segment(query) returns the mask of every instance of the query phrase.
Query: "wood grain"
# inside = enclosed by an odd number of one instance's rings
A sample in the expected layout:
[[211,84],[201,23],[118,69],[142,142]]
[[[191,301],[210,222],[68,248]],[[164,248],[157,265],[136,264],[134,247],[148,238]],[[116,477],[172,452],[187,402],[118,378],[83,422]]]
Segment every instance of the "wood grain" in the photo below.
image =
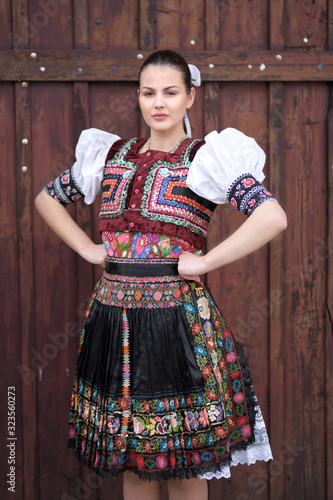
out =
[[[328,191],[328,223],[327,246],[329,250],[323,254],[327,259],[327,294],[326,317],[326,430],[327,443],[332,442],[333,438],[333,379],[332,375],[333,371],[333,262],[332,258],[333,246],[333,230],[331,222],[333,215],[333,141],[333,87],[332,82],[329,86],[329,107],[327,119],[328,131],[328,180],[329,184]],[[327,486],[326,490],[327,494],[333,491],[333,450],[332,446],[327,446]]]
[[322,259],[321,238],[326,233],[327,221],[327,175],[326,168],[317,168],[326,164],[327,158],[326,128],[327,84],[299,84],[288,84],[285,90],[286,125],[285,130],[285,164],[290,166],[284,169],[285,209],[290,218],[288,228],[285,234],[285,270],[283,276],[286,292],[284,330],[285,429],[283,444],[286,448],[285,457],[285,484],[286,500],[294,498],[301,492],[304,499],[325,498],[325,425],[325,372],[324,368],[325,350],[325,308],[323,298],[326,293],[326,262]]
[[[25,497],[30,500],[37,499],[39,478],[37,438],[37,422],[36,368],[34,364],[35,332],[34,314],[35,310],[34,289],[34,253],[32,233],[32,168],[30,114],[30,87],[23,88],[20,84],[15,83],[16,155],[18,218],[18,240],[20,287],[20,314],[21,326],[20,330],[21,346],[22,379],[23,439],[23,449],[24,455],[23,470]],[[21,143],[24,138],[28,139],[28,144]],[[24,165],[27,171],[21,170]]]
[[[270,389],[269,394],[269,420],[270,438],[273,455],[277,459],[278,467],[270,473],[270,498],[276,500],[284,500],[285,496],[284,481],[284,467],[283,452],[285,395],[284,390],[284,330],[283,326],[284,320],[285,286],[282,279],[284,267],[284,234],[281,234],[270,243],[269,276],[269,370]],[[271,82],[269,88],[269,146],[268,151],[269,173],[269,188],[283,208],[285,204],[284,181],[284,134],[286,119],[285,114],[284,87],[282,83]]]
[[[17,51],[7,50],[0,51],[0,81],[15,81],[19,80],[44,81],[136,81],[139,69],[142,63],[137,56],[141,53],[145,58],[152,52],[144,50],[104,50],[72,50],[56,51],[39,50],[35,59],[30,58],[31,51],[21,50]],[[250,51],[245,52],[239,51],[188,51],[182,50],[181,53],[186,59],[199,67],[203,81],[325,81],[333,79],[333,52],[304,52]],[[42,72],[39,68],[46,68]],[[276,57],[281,56],[281,60]]]
[[[18,227],[18,215],[17,196],[21,194],[17,189],[17,177],[21,175],[15,164],[16,131],[15,114],[13,110],[15,106],[15,90],[12,84],[8,83],[0,86],[0,122],[7,125],[1,128],[0,139],[0,153],[4,163],[0,171],[0,211],[1,215],[0,234],[0,273],[1,277],[0,286],[0,300],[3,305],[2,312],[2,334],[1,372],[3,401],[2,408],[3,422],[1,426],[1,441],[3,445],[3,451],[0,457],[0,467],[3,472],[3,490],[11,485],[6,483],[9,478],[10,467],[15,466],[15,494],[8,491],[8,495],[23,497],[24,487],[23,472],[24,456],[23,452],[24,446],[23,422],[26,408],[23,415],[22,394],[26,387],[29,377],[23,378],[22,374],[21,347],[21,336],[20,331],[21,321],[20,314],[21,304],[19,257],[19,237],[22,229]],[[12,413],[10,421],[7,416],[7,412],[12,410],[7,405],[13,401],[8,399],[8,392],[14,393],[15,403],[15,434],[11,435],[12,429],[8,429],[8,423],[13,424]],[[7,438],[14,437],[16,464],[8,463],[10,449],[6,445],[12,443]]]

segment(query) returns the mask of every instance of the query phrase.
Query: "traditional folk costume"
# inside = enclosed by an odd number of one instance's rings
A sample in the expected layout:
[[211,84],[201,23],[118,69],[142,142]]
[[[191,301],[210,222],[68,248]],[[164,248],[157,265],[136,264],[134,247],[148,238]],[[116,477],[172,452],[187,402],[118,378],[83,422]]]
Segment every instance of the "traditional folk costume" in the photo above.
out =
[[275,199],[262,184],[265,154],[255,141],[234,129],[228,128],[220,133],[212,132],[203,141],[185,138],[174,153],[151,150],[138,154],[146,139],[121,140],[118,136],[92,128],[81,133],[76,149],[76,163],[43,189],[64,205],[82,198],[89,204],[93,202],[98,192],[102,190],[99,226],[108,256],[107,266],[92,295],[86,314],[79,345],[77,369],[74,381],[69,422],[69,443],[81,461],[105,477],[130,470],[147,480],[197,477],[210,479],[230,476],[230,466],[272,458],[265,426],[249,375],[246,361],[241,347],[235,339],[213,299],[202,282],[187,281],[178,275],[177,266],[179,255],[186,250],[200,255],[212,214],[217,204],[229,202],[248,217],[260,203]]

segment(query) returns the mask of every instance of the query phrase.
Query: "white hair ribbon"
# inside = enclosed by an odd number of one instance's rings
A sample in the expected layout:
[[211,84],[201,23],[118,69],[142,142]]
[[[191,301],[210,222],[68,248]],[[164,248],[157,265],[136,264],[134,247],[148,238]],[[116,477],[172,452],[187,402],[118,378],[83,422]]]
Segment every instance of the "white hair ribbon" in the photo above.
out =
[[186,128],[186,131],[187,135],[191,138],[192,137],[191,128],[188,116],[187,111],[185,111],[184,119]]
[[[201,75],[199,70],[195,65],[189,64],[188,65],[191,75],[191,82],[193,86],[199,87],[201,84]],[[187,110],[185,113],[184,119],[186,128],[186,132],[189,137],[192,137],[190,122],[188,117]]]
[[190,68],[191,77],[191,81],[194,86],[199,87],[201,84],[201,75],[199,70],[195,65],[189,64],[188,63],[189,70]]

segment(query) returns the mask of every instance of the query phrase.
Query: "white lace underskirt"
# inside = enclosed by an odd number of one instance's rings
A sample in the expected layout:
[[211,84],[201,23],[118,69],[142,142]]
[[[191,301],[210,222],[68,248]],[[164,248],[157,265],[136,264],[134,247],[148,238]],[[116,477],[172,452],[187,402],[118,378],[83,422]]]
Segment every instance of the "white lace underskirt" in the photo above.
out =
[[259,405],[255,407],[256,414],[255,419],[254,432],[255,440],[253,443],[249,444],[246,450],[236,450],[231,453],[231,462],[227,465],[221,465],[221,469],[218,471],[206,473],[198,476],[202,479],[227,478],[231,477],[230,466],[235,466],[239,464],[245,464],[249,465],[253,464],[257,461],[263,461],[267,462],[273,458],[264,420]]

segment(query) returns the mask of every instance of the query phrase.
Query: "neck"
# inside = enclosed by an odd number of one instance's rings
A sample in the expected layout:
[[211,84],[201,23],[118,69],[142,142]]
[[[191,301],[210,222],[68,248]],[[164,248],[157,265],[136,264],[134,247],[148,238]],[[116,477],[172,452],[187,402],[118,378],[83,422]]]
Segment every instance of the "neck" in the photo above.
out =
[[149,149],[151,149],[168,152],[175,146],[180,139],[186,135],[183,129],[176,131],[172,133],[168,133],[168,135],[162,134],[152,130],[151,132]]

